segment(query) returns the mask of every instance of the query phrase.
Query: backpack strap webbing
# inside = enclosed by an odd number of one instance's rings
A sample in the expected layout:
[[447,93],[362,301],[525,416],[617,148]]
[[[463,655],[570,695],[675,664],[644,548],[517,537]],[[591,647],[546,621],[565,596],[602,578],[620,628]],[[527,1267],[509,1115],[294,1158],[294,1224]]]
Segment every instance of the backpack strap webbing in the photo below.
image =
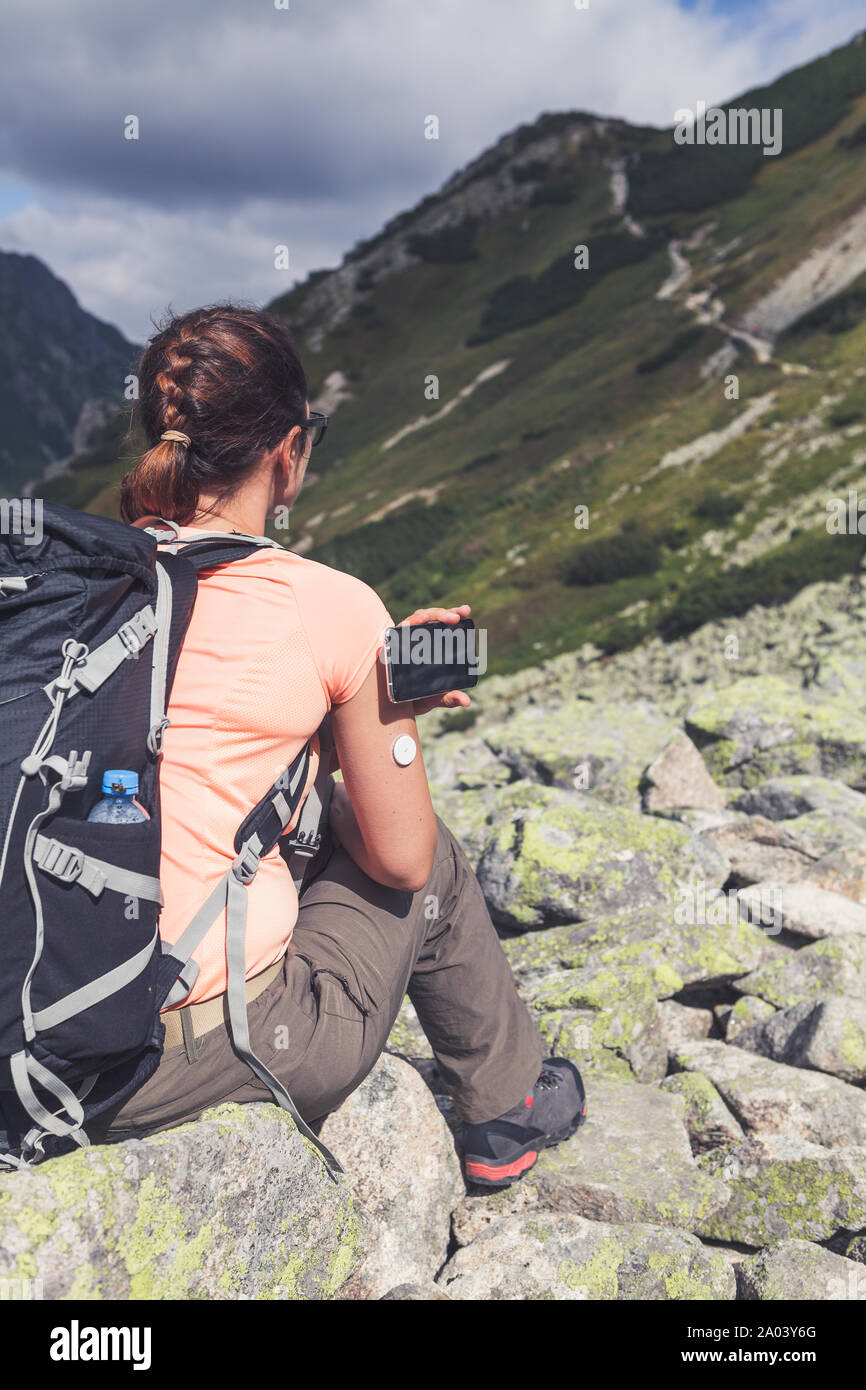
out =
[[232,1043],[237,1054],[268,1087],[278,1104],[290,1113],[297,1127],[319,1150],[332,1174],[344,1172],[340,1163],[304,1121],[285,1087],[253,1052],[249,1032],[246,999],[246,930],[247,908],[246,889],[256,875],[262,857],[271,851],[292,819],[304,794],[310,759],[309,741],[243,821],[235,837],[236,859],[174,945],[163,941],[164,963],[173,982],[162,1006],[180,1004],[190,991],[198,974],[198,966],[190,957],[221,913],[226,912],[227,996]]

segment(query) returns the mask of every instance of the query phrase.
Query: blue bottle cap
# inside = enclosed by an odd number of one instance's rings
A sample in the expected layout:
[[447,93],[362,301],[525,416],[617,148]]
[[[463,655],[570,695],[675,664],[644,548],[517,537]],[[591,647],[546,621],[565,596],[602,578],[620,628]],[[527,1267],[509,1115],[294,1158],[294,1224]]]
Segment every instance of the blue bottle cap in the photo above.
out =
[[138,793],[139,787],[138,774],[133,771],[122,769],[113,769],[104,771],[101,790],[103,794],[127,795],[134,795]]

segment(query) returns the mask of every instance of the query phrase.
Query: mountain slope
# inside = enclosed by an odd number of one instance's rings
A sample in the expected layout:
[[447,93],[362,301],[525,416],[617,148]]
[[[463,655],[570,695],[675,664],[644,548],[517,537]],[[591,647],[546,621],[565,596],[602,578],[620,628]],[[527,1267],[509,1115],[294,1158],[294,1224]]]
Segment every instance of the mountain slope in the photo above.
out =
[[[315,383],[316,403],[335,417],[283,539],[300,551],[358,573],[380,590],[396,617],[421,603],[470,600],[477,620],[488,628],[491,670],[514,669],[592,641],[608,651],[635,644],[649,631],[675,636],[714,616],[744,612],[754,601],[781,602],[809,581],[836,578],[859,564],[864,537],[826,532],[827,501],[858,486],[866,457],[866,49],[859,38],[741,101],[783,108],[789,138],[776,158],[738,147],[676,146],[671,133],[577,112],[550,114],[509,134],[421,204],[351,251],[336,272],[318,272],[270,307],[294,329]],[[119,471],[98,452],[79,459],[58,486],[61,499],[112,513]]]
[[84,311],[66,285],[34,256],[0,251],[0,486],[8,492],[40,477],[43,471],[76,453],[101,417],[100,402],[106,401],[116,408],[123,400],[124,380],[136,351],[116,329]]

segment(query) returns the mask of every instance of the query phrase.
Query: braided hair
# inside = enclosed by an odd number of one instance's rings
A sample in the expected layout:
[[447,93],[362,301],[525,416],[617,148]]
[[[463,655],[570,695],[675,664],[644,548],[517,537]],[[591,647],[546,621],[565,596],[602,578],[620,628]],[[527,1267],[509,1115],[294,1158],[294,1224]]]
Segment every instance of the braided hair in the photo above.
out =
[[[263,454],[278,446],[293,427],[305,422],[308,380],[288,330],[267,312],[227,303],[201,308],[167,320],[143,350],[138,369],[140,417],[150,446],[121,481],[120,513],[130,523],[144,516],[161,516],[182,525],[194,519],[200,493],[216,494],[210,511],[232,496],[254,471]],[[160,437],[168,430],[188,435],[190,442]]]

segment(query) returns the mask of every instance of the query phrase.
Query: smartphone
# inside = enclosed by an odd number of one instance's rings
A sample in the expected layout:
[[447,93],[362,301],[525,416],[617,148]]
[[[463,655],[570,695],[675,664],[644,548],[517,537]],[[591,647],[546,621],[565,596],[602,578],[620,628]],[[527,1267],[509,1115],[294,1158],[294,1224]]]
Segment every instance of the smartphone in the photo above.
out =
[[391,701],[397,703],[421,699],[456,689],[469,689],[476,686],[485,665],[476,648],[476,634],[473,620],[467,616],[455,624],[432,622],[386,628],[383,656],[386,668],[388,694]]

